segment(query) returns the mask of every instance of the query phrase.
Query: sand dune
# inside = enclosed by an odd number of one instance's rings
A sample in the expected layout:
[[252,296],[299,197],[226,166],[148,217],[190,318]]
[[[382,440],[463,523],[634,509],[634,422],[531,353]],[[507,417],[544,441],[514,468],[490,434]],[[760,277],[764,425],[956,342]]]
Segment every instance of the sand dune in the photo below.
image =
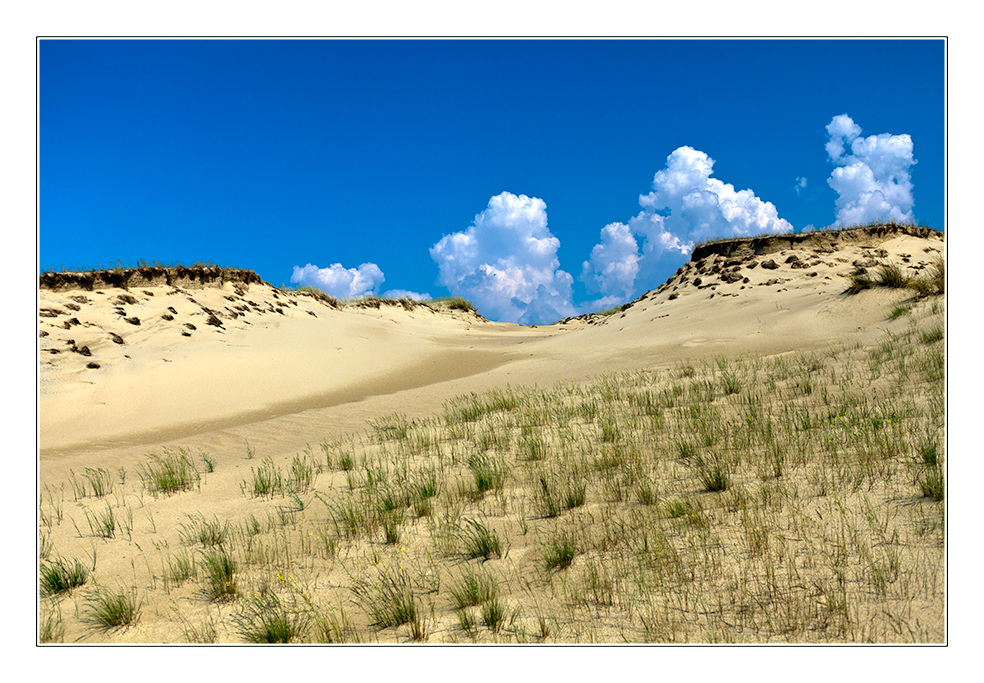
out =
[[855,336],[862,340],[883,329],[886,322],[871,314],[889,294],[852,298],[842,295],[849,272],[893,260],[917,275],[942,253],[943,243],[938,233],[867,232],[862,235],[818,236],[794,245],[773,238],[733,255],[731,243],[707,247],[663,285],[610,316],[586,316],[551,326],[528,327],[490,322],[470,313],[398,306],[333,308],[315,298],[278,290],[265,283],[184,278],[169,286],[158,272],[124,289],[105,277],[86,290],[68,278],[57,287],[40,290],[41,450],[42,454],[112,444],[144,444],[415,390],[414,406],[427,393],[426,411],[457,393],[499,385],[547,383],[639,367],[664,366],[688,358],[808,349]]
[[[43,282],[39,295],[39,369],[40,477],[42,485],[64,488],[69,477],[88,468],[135,469],[148,452],[188,445],[208,451],[224,464],[240,460],[246,444],[263,456],[284,457],[317,443],[365,430],[369,421],[396,412],[412,418],[436,414],[453,397],[500,387],[550,386],[560,382],[582,382],[608,373],[658,369],[720,357],[757,356],[823,349],[833,343],[869,343],[906,322],[885,316],[898,292],[871,290],[854,297],[843,294],[851,272],[886,262],[899,263],[911,276],[923,273],[944,251],[944,236],[931,230],[892,228],[820,233],[794,238],[765,238],[706,245],[664,285],[608,316],[590,315],[536,328],[490,322],[472,312],[396,304],[336,307],[315,297],[274,288],[247,271],[165,271],[94,276],[62,276]],[[242,499],[236,492],[242,469],[227,480],[228,497],[212,501],[208,509],[234,517]],[[156,513],[155,533],[162,523],[177,524],[183,510],[166,500]],[[173,625],[135,637],[166,641],[176,638]],[[130,566],[127,552],[100,562]]]

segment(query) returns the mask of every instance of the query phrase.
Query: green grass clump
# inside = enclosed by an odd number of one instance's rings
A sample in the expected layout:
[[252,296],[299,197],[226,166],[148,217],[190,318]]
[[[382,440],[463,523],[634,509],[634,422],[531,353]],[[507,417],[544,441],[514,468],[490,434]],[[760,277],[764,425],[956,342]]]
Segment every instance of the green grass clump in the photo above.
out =
[[215,517],[211,520],[206,520],[204,515],[194,516],[188,514],[188,522],[180,524],[178,531],[179,536],[186,545],[201,545],[205,547],[220,546],[226,541],[229,533],[229,522],[222,523]]
[[587,482],[571,472],[553,476],[541,473],[538,478],[539,487],[535,488],[535,500],[539,511],[544,517],[551,518],[556,517],[565,511],[584,505],[586,497]]
[[141,470],[141,477],[146,488],[155,495],[161,493],[168,495],[193,488],[200,482],[200,475],[186,449],[171,450],[165,448],[163,454],[148,454],[146,463]]
[[474,305],[466,299],[462,297],[451,297],[444,300],[448,308],[455,310],[460,310],[466,312],[476,311]]
[[289,484],[291,488],[299,492],[305,492],[312,488],[317,477],[317,469],[309,457],[297,455],[292,461],[290,467]]
[[845,289],[845,293],[852,294],[856,294],[864,290],[869,289],[875,284],[867,272],[857,271],[850,274],[848,287]]
[[233,620],[238,632],[245,642],[258,644],[281,643],[290,643],[302,639],[308,628],[310,621],[310,614],[305,610],[300,610],[287,605],[274,593],[262,595],[255,593],[243,600],[240,613],[234,616]]
[[64,642],[66,628],[61,614],[60,609],[44,613],[40,616],[38,630],[38,641],[41,643],[47,643]]
[[102,497],[112,492],[113,488],[112,478],[108,470],[101,468],[93,468],[85,467],[85,475],[90,483],[94,497]]
[[942,295],[945,291],[945,263],[942,258],[937,258],[933,260],[928,269],[928,273],[921,277],[913,278],[909,283],[909,287],[915,291],[917,296],[921,298],[934,295]]
[[135,589],[113,591],[104,587],[99,587],[89,593],[87,597],[85,618],[98,628],[106,630],[131,625],[137,622],[139,618],[141,603],[137,598]]
[[368,615],[372,626],[381,629],[409,624],[412,637],[416,640],[424,640],[427,636],[423,618],[423,611],[415,594],[414,587],[408,573],[404,571],[381,571],[377,581],[364,581],[352,588],[356,598]]
[[945,480],[943,468],[938,462],[934,462],[931,466],[927,466],[919,478],[918,483],[923,496],[935,501],[942,501],[945,496]]
[[493,597],[482,605],[481,610],[483,621],[490,630],[497,633],[501,630],[508,618],[508,614],[507,610],[498,597]]
[[212,550],[203,552],[201,564],[206,576],[208,593],[213,600],[224,600],[234,598],[237,594],[237,564],[227,551],[220,547]]
[[92,512],[86,508],[82,508],[89,524],[92,535],[108,539],[114,538],[117,527],[117,520],[113,509],[111,505],[107,504],[105,512],[100,513]]
[[461,578],[453,585],[449,589],[455,607],[460,610],[467,607],[480,605],[498,596],[498,586],[495,580],[490,576],[469,571],[462,573]]
[[714,492],[726,491],[731,485],[731,476],[727,467],[720,458],[716,457],[706,458],[700,454],[695,461],[695,466],[700,480],[707,491]]
[[489,491],[497,491],[502,489],[505,481],[506,472],[502,463],[496,457],[486,454],[478,454],[471,457],[468,463],[473,475],[477,491],[479,495]]
[[257,468],[251,468],[252,476],[252,480],[247,483],[247,487],[251,492],[254,497],[271,497],[278,492],[282,493],[284,489],[284,485],[283,478],[279,469],[273,462],[272,459],[267,459]]
[[544,550],[544,558],[546,569],[549,571],[556,569],[563,569],[569,567],[573,562],[577,553],[573,540],[565,535],[550,540]]
[[40,588],[42,595],[48,597],[69,591],[86,583],[90,574],[77,558],[71,563],[63,558],[59,558],[53,561],[44,563],[40,566]]
[[877,270],[877,278],[876,282],[880,285],[888,288],[903,289],[909,286],[911,279],[903,273],[901,268],[897,264],[891,263],[880,264]]
[[487,560],[496,557],[502,557],[502,549],[501,542],[497,534],[481,523],[475,520],[468,519],[464,520],[467,527],[460,532],[465,555],[471,558],[481,557]]
[[911,314],[911,310],[907,305],[901,304],[894,307],[893,308],[890,314],[890,319],[895,320],[901,317],[906,316]]

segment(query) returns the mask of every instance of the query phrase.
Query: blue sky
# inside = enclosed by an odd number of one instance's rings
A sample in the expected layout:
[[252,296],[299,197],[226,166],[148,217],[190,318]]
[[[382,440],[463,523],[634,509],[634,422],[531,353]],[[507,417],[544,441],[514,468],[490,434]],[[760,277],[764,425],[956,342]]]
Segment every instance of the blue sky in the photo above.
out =
[[940,40],[489,40],[39,41],[39,268],[82,267],[139,260],[189,263],[200,260],[253,269],[273,285],[315,284],[335,294],[467,295],[490,318],[537,324],[630,300],[661,283],[685,261],[692,242],[706,237],[780,232],[861,220],[898,217],[945,228],[945,43]]

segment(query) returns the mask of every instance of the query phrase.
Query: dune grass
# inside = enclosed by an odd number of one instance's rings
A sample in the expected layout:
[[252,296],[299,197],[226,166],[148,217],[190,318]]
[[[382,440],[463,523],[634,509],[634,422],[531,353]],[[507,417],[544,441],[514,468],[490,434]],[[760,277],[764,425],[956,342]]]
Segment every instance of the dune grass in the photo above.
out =
[[[851,344],[808,353],[723,357],[535,389],[515,387],[456,397],[431,417],[379,416],[364,434],[322,445],[317,459],[310,453],[265,456],[258,466],[242,465],[242,492],[231,515],[204,514],[195,507],[202,490],[194,464],[178,450],[148,458],[141,481],[113,483],[111,510],[124,510],[123,497],[148,491],[145,525],[156,506],[185,503],[187,512],[172,529],[157,523],[152,547],[136,551],[125,534],[77,534],[92,557],[91,570],[78,561],[42,561],[43,636],[66,640],[95,637],[84,627],[92,609],[74,609],[71,589],[90,581],[130,580],[141,589],[91,594],[87,601],[108,603],[122,595],[134,603],[175,605],[153,612],[191,640],[238,642],[684,642],[825,643],[940,642],[944,640],[946,504],[945,399],[945,321],[940,298],[916,298],[886,336],[870,345]],[[49,487],[42,524],[51,556],[66,539],[60,517],[83,517],[94,490],[90,479],[77,476],[83,495],[54,514],[57,494]],[[118,576],[108,573],[102,559],[125,547],[138,558]],[[154,497],[183,490],[182,498]]]
[[42,595],[48,597],[68,592],[77,587],[84,585],[89,578],[89,572],[78,559],[70,562],[61,557],[49,562],[45,562],[40,565],[40,591]]
[[187,449],[164,449],[163,454],[149,454],[141,471],[141,477],[147,490],[155,495],[159,494],[170,495],[182,491],[190,490],[199,484],[201,477]]
[[97,628],[106,630],[128,626],[136,623],[139,619],[141,608],[141,601],[137,596],[135,589],[122,589],[114,590],[104,587],[97,587],[86,596],[86,620]]
[[258,644],[287,643],[302,640],[310,625],[311,615],[303,609],[299,610],[280,598],[276,593],[261,594],[255,593],[241,601],[241,611],[233,617],[238,633],[245,642]]
[[[866,269],[859,269],[849,275],[849,282],[844,291],[848,294],[857,294],[862,291],[876,287],[911,291],[916,299],[923,299],[927,297],[942,295],[945,291],[945,263],[942,258],[936,257],[931,263],[925,274],[916,275],[906,271],[897,263],[887,262],[878,265],[874,276]],[[893,319],[899,315],[893,315]]]
[[349,307],[377,309],[384,306],[399,306],[407,310],[413,310],[421,306],[436,311],[445,310],[479,314],[473,303],[464,297],[455,296],[433,299],[418,300],[407,297],[394,298],[368,294],[352,298],[342,299],[332,296],[317,287],[306,285],[291,288],[281,287],[282,291],[303,296],[309,296],[332,308],[340,310]]

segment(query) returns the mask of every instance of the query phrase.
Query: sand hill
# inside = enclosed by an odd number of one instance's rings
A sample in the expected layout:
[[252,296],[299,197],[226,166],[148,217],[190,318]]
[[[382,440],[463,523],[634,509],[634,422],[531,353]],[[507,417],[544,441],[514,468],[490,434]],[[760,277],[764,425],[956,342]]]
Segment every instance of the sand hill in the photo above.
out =
[[[450,569],[423,561],[441,549],[454,556],[418,514],[416,526],[401,520],[402,539],[394,544],[373,534],[383,534],[386,515],[367,525],[363,537],[345,535],[340,502],[331,497],[344,488],[370,495],[370,459],[401,454],[386,470],[401,467],[408,482],[416,464],[446,458],[457,467],[495,453],[503,462],[523,461],[519,445],[533,442],[533,427],[511,419],[487,431],[493,442],[474,446],[480,435],[461,436],[448,415],[469,396],[533,396],[565,387],[596,387],[607,378],[662,372],[711,373],[708,383],[720,382],[728,362],[877,347],[885,340],[932,329],[942,319],[942,296],[915,300],[910,292],[875,287],[855,296],[844,294],[852,274],[895,263],[910,278],[928,274],[945,253],[942,234],[905,225],[717,242],[695,248],[692,259],[663,285],[610,315],[578,316],[547,326],[528,327],[491,322],[472,312],[403,302],[338,305],[328,299],[271,287],[251,272],[215,268],[151,268],[42,276],[39,293],[39,382],[41,525],[45,563],[63,557],[96,565],[84,587],[40,601],[43,624],[55,629],[54,639],[83,642],[180,642],[191,634],[220,641],[243,642],[234,624],[249,611],[249,596],[285,603],[299,593],[337,601],[348,621],[335,622],[338,640],[359,633],[392,642],[418,637],[413,627],[372,625],[371,600],[338,577],[385,556],[396,563],[401,553],[414,552],[416,599],[430,605],[425,637],[431,642],[467,642],[472,632],[457,621],[466,612],[445,604],[457,560]],[[489,628],[477,640],[521,640],[536,629],[516,626],[535,612],[518,587],[525,575],[537,605],[558,590],[551,575],[523,558],[528,529],[555,519],[551,515],[524,515],[536,492],[516,473],[494,500],[480,490],[472,502],[456,501],[457,474],[442,485],[458,529],[471,529],[461,518],[490,520],[513,540],[509,561],[500,556],[484,558],[499,572],[498,582],[515,590],[507,595],[514,623],[508,628]],[[274,516],[293,500],[300,515],[282,524],[295,538],[262,561],[239,547],[240,592],[222,599],[203,597],[206,547],[195,550],[183,535],[198,516],[238,526],[260,518],[257,505]],[[86,628],[92,585],[115,586],[122,580],[142,603],[140,622],[118,629]],[[149,455],[195,453],[196,484],[171,496],[148,489]],[[317,483],[292,485],[267,496],[249,492],[262,463],[285,473],[296,463],[319,458]],[[942,583],[926,588],[917,606],[924,632],[888,637],[887,625],[875,640],[942,640]],[[613,642],[663,639],[630,608],[623,624],[616,612],[590,637]],[[400,460],[406,453],[384,439],[358,447],[366,434],[406,434],[426,424],[430,440],[446,445],[421,446],[419,461]],[[542,627],[541,641],[585,640],[573,609]],[[857,640],[816,618],[792,640]],[[609,502],[586,474],[590,488],[585,513],[596,523]],[[596,573],[603,543],[580,548],[578,571]],[[181,580],[165,578],[182,547],[196,568]],[[745,625],[736,640],[781,641],[774,631]],[[362,471],[369,483],[351,479],[361,468],[340,466],[344,454],[362,453]],[[99,519],[116,510],[115,534],[98,534]],[[562,450],[565,437],[552,432],[541,440],[547,451]],[[322,536],[303,524],[317,501]],[[705,641],[714,630],[679,632],[681,639]],[[318,537],[322,549],[300,552],[303,539]],[[101,496],[94,482],[104,476],[116,482]],[[303,640],[325,640],[309,622]],[[577,419],[602,428],[603,418],[588,414]],[[443,589],[424,579],[445,572]],[[711,401],[730,406],[728,389]],[[515,432],[504,448],[493,436]],[[893,308],[905,302],[905,314],[890,315]],[[608,577],[609,589],[626,577]],[[319,580],[333,587],[318,593]]]

